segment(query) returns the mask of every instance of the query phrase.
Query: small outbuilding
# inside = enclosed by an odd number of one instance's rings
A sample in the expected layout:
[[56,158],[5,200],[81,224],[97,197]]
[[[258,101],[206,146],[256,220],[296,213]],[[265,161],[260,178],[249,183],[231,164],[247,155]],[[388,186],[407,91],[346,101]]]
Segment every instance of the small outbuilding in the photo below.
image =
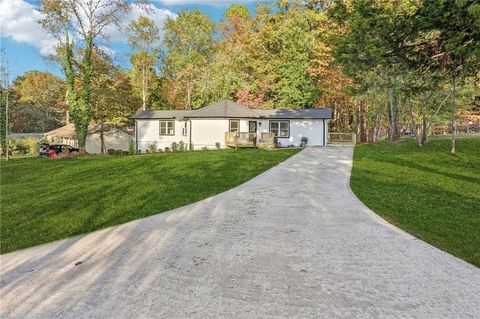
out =
[[[125,127],[127,128],[122,128],[105,125],[103,126],[104,148],[105,152],[109,149],[128,151],[130,142],[134,139],[134,132],[133,128]],[[74,124],[67,124],[67,125],[45,133],[45,137],[50,144],[61,144],[70,145],[74,147],[78,147],[78,143]],[[87,138],[86,141],[86,152],[93,154],[101,154],[101,139],[102,125],[89,125]]]

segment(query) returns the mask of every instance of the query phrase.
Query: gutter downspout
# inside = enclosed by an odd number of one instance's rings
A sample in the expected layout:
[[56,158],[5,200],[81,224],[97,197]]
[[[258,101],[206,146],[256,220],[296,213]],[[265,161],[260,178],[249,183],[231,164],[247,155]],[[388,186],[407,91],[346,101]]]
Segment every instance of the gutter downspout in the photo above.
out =
[[192,123],[190,119],[188,119],[189,125],[189,150],[192,151]]
[[135,120],[135,154],[138,154],[138,127],[137,120]]
[[326,146],[327,145],[326,141],[325,137],[326,139],[326,130],[325,123],[325,119],[321,119],[323,120],[323,146]]

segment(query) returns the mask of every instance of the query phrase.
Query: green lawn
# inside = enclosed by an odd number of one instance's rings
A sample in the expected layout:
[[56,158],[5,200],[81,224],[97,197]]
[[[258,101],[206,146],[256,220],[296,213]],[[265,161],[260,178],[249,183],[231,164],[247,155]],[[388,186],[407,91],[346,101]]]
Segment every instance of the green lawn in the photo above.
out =
[[230,150],[159,154],[136,156],[82,157],[53,161],[47,158],[31,158],[15,159],[8,162],[1,161],[1,220],[0,235],[1,252],[3,253],[115,225],[175,208],[197,201],[229,189],[246,181],[297,153],[298,149],[268,151],[245,149],[236,151]]
[[457,155],[452,156],[449,152],[450,140],[437,139],[422,147],[418,146],[413,139],[396,145],[385,142],[357,145],[355,149],[351,185],[353,191],[370,208],[387,220],[419,238],[439,248],[480,267],[480,139],[457,139]]

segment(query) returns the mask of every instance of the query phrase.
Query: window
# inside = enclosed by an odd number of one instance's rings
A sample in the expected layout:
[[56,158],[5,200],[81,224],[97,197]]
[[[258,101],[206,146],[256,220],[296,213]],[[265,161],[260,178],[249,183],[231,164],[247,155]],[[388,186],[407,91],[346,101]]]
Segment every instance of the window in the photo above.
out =
[[270,132],[275,134],[276,137],[283,137],[287,138],[290,136],[289,131],[289,121],[284,121],[286,120],[282,121],[270,121]]
[[173,120],[161,120],[160,123],[160,130],[159,134],[162,135],[175,135],[174,122]]
[[239,132],[240,122],[239,120],[230,120],[229,123],[229,132]]
[[188,123],[186,120],[183,124],[182,129],[182,134],[183,136],[187,136],[187,133]]

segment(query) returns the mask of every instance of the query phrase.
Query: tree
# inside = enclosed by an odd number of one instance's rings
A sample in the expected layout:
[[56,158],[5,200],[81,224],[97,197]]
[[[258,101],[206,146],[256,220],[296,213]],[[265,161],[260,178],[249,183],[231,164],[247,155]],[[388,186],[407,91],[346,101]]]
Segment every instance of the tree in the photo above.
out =
[[[98,125],[96,131],[99,131],[101,146],[100,151],[103,155],[105,151],[104,132],[109,126],[122,127],[128,124],[130,117],[136,112],[141,101],[135,94],[131,81],[126,72],[113,64],[112,59],[108,54],[100,49],[96,48],[93,52],[93,68],[95,71],[92,78],[91,114],[92,122]],[[77,79],[76,84],[79,88],[81,85],[81,79]]]
[[[95,42],[104,36],[104,32],[107,27],[113,25],[118,26],[121,15],[129,8],[128,1],[124,0],[41,0],[41,11],[45,17],[39,22],[48,32],[60,40],[65,36],[63,55],[63,67],[67,81],[67,98],[73,121],[75,125],[79,147],[84,151],[86,138],[88,133],[88,127],[91,117],[91,101],[93,66],[93,53]],[[82,67],[78,69],[82,79],[82,86],[80,91],[74,85],[74,79],[76,75],[74,49],[74,43],[69,40],[69,33],[80,35],[84,46],[82,57]]]
[[2,80],[0,87],[0,149],[2,150],[2,154],[7,161],[9,158],[8,140],[9,126],[9,113],[8,115],[9,107],[9,100],[10,90],[8,86],[5,86],[5,81]]
[[451,153],[455,154],[456,115],[458,86],[463,84],[466,78],[475,76],[480,67],[480,3],[473,1],[423,1],[415,17],[419,22],[414,36],[418,38],[424,38],[425,33],[429,35],[428,40],[414,43],[415,53],[412,58],[418,63],[434,71],[444,71],[448,76],[451,83],[452,108],[451,117]]
[[62,121],[64,112],[62,102],[65,96],[65,84],[61,79],[48,72],[32,71],[28,71],[14,82],[14,89],[19,97],[18,102],[28,108],[31,104],[33,113],[29,117],[34,118],[35,122],[34,126],[30,124],[30,130],[37,131],[37,127],[43,132],[56,128]]
[[[405,83],[404,75],[407,68],[404,51],[404,45],[408,35],[412,32],[413,16],[416,9],[416,3],[408,0],[381,0],[377,1],[361,0],[337,1],[330,14],[333,19],[348,31],[340,35],[335,40],[336,46],[334,52],[337,62],[341,64],[343,70],[354,82],[354,91],[359,97],[369,92],[383,92],[384,96],[383,100],[389,125],[389,137],[391,141],[396,141],[400,136],[402,114],[401,114],[403,98],[400,89]],[[379,89],[372,90],[375,85]]]
[[200,88],[205,84],[203,74],[210,63],[215,42],[214,38],[215,26],[208,16],[202,14],[197,10],[181,12],[176,19],[168,19],[165,24],[164,49],[162,60],[162,71],[163,75],[167,80],[165,84],[170,94],[169,98],[170,104],[176,108],[183,108],[188,109],[197,108],[203,106],[205,102],[201,99]]
[[251,73],[254,81],[247,90],[254,96],[263,96],[265,101],[263,106],[267,108],[292,108],[315,107],[319,93],[319,89],[307,71],[311,63],[311,54],[315,45],[320,17],[313,10],[307,10],[299,4],[287,5],[279,2],[276,9],[266,6],[258,6],[256,17],[254,22],[252,39],[249,48]]
[[132,78],[134,86],[141,91],[142,103],[142,110],[146,109],[149,96],[149,89],[155,75],[154,66],[157,61],[156,54],[156,48],[152,48],[152,45],[156,42],[160,40],[159,34],[159,30],[154,21],[145,16],[140,16],[139,19],[130,23],[127,29],[129,36],[129,44],[132,49],[138,51],[131,54],[132,74]]
[[8,63],[5,57],[2,49],[1,55],[0,76],[0,114],[0,147],[6,160],[9,161],[9,135],[10,127],[9,118],[10,90],[10,76],[9,72]]

